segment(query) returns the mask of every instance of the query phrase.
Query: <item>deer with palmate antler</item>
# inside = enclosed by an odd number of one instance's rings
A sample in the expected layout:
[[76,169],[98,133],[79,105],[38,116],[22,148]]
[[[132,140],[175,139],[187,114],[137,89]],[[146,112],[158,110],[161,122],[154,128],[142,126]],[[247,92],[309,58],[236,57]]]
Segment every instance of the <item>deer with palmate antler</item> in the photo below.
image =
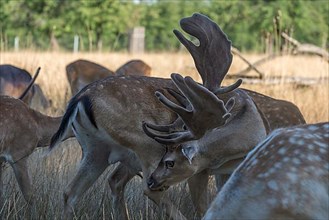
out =
[[[67,219],[72,217],[74,206],[82,195],[96,180],[110,164],[121,162],[109,177],[109,182],[114,200],[113,204],[117,214],[116,219],[128,219],[123,194],[125,185],[142,169],[144,178],[143,185],[145,194],[155,202],[162,205],[170,216],[177,219],[185,217],[169,201],[163,198],[164,192],[149,190],[146,180],[165,152],[164,148],[158,143],[146,136],[142,128],[143,120],[152,123],[167,124],[174,121],[174,125],[183,125],[181,119],[176,120],[178,115],[163,106],[153,94],[160,89],[164,94],[180,97],[175,84],[181,84],[185,81],[195,92],[191,94],[191,99],[197,99],[201,107],[205,105],[215,107],[214,111],[206,106],[207,112],[217,117],[211,124],[213,130],[218,126],[225,126],[226,120],[230,121],[240,115],[241,108],[246,116],[246,120],[252,122],[251,127],[245,130],[251,131],[255,127],[254,131],[246,145],[254,145],[266,136],[262,118],[251,98],[242,90],[230,93],[240,85],[241,81],[224,88],[219,87],[232,61],[230,50],[231,45],[229,40],[216,24],[203,15],[195,14],[193,16],[181,20],[181,26],[186,32],[195,36],[200,40],[200,47],[194,47],[177,31],[173,31],[180,41],[187,46],[193,57],[199,72],[203,80],[204,86],[195,83],[191,78],[183,79],[178,75],[174,74],[172,80],[157,78],[130,76],[119,77],[113,76],[89,85],[72,98],[64,115],[61,126],[52,139],[50,150],[62,141],[63,136],[72,128],[82,148],[83,157],[77,174],[64,192],[64,215]],[[190,187],[194,199],[199,193],[199,188]],[[218,99],[211,91],[223,93],[223,100]],[[202,117],[202,113],[197,108],[197,113],[201,115],[194,115],[199,123]],[[203,93],[199,97],[197,93],[199,90]],[[163,93],[157,93],[161,99]],[[174,97],[173,101],[179,104]],[[214,141],[218,140],[215,135]],[[246,148],[246,153],[250,148]],[[264,100],[270,100],[265,97]]]
[[[219,100],[226,100],[235,93],[231,92],[226,94],[216,91],[213,93],[207,91],[209,97],[206,99],[206,92],[201,90],[196,90],[196,86],[201,87],[197,84],[192,84],[190,78],[184,79],[175,74],[172,78],[181,93],[177,93],[172,90],[167,91],[175,98],[179,105],[175,104],[164,95],[159,92],[156,94],[161,102],[170,109],[179,115],[179,119],[172,124],[166,125],[156,125],[148,123],[143,124],[144,132],[150,137],[158,142],[167,146],[167,150],[155,171],[153,172],[148,181],[149,188],[154,191],[161,191],[187,179],[190,187],[200,188],[199,193],[196,198],[191,197],[199,205],[198,210],[200,214],[207,208],[207,194],[208,176],[213,174],[228,175],[240,164],[244,157],[254,146],[252,143],[257,137],[253,136],[260,127],[252,113],[248,116],[245,104],[235,108],[232,98],[227,101],[226,106],[228,106],[226,115],[228,120],[221,121],[220,114],[216,115],[220,110],[215,108],[214,105]],[[258,105],[259,114],[260,113],[267,133],[276,128],[279,124],[275,117],[280,117],[277,113],[268,115],[268,110],[264,107],[266,115]],[[303,117],[296,115],[294,120],[298,119],[300,123],[304,122]],[[280,126],[285,127],[285,123],[291,123],[283,119]],[[252,101],[247,97],[239,96],[245,101]],[[233,92],[239,94],[239,88]],[[216,99],[211,100],[209,96],[216,97]],[[184,127],[186,129],[177,129],[180,123],[180,128]],[[282,106],[288,103],[281,101]],[[247,91],[248,95],[253,91]],[[231,113],[235,110],[235,114]]]
[[[199,188],[198,194],[192,194],[192,199],[198,206],[198,212],[203,213],[207,206],[207,193],[208,176],[214,174],[230,174],[242,160],[244,156],[254,147],[253,143],[257,143],[259,132],[266,130],[266,133],[278,127],[283,127],[288,125],[304,123],[305,121],[299,111],[295,109],[295,114],[288,120],[281,118],[278,109],[274,110],[269,110],[277,105],[273,103],[279,104],[281,108],[288,107],[290,111],[294,109],[290,103],[280,100],[276,100],[256,94],[252,91],[245,91],[238,89],[231,92],[226,92],[225,88],[213,89],[213,93],[212,91],[195,89],[201,85],[192,84],[190,78],[184,79],[175,74],[172,78],[180,93],[177,93],[172,90],[167,91],[175,98],[179,105],[175,104],[164,95],[159,92],[156,93],[162,103],[180,116],[174,123],[167,125],[156,125],[144,122],[143,127],[146,134],[160,143],[168,146],[166,154],[164,155],[157,168],[152,174],[148,181],[149,188],[154,191],[160,191],[165,189],[184,180],[188,180],[189,188]],[[215,107],[219,100],[224,100],[229,107],[226,115],[229,119],[220,118],[220,109]],[[256,108],[263,121],[257,121],[256,113],[248,109],[256,100],[260,103]],[[196,47],[187,41],[183,41],[188,49],[192,50]],[[271,101],[272,106],[263,102],[266,98]],[[232,97],[237,100],[241,101],[238,105],[232,101]],[[249,94],[253,96],[254,100],[250,100]]]
[[[28,157],[32,154],[35,149],[39,147],[45,147],[49,145],[51,137],[55,133],[59,126],[61,121],[61,117],[50,117],[28,107],[23,101],[7,96],[0,95],[0,176],[0,204],[2,204],[3,187],[2,182],[2,170],[4,162],[8,162],[14,171],[17,182],[25,200],[30,204],[33,204],[32,195],[32,185],[27,164]],[[68,132],[67,135],[64,139],[74,136],[73,132]],[[40,69],[39,68],[29,87],[32,85]],[[27,94],[26,90],[23,94]]]
[[204,217],[204,220],[237,219],[329,219],[329,194],[328,190],[329,180],[329,122],[323,123],[296,126],[289,128],[279,129],[273,132],[263,141],[250,152],[246,158],[234,172],[215,199]]

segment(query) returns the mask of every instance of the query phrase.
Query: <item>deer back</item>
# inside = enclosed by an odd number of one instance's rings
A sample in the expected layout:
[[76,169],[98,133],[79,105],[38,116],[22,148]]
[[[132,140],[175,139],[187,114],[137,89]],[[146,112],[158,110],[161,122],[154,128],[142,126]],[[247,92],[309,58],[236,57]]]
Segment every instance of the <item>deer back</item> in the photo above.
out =
[[141,60],[137,60],[131,60],[124,64],[116,70],[115,74],[119,76],[128,75],[133,75],[150,76],[151,74],[151,67],[147,64]]
[[66,72],[67,78],[71,87],[72,95],[76,94],[79,91],[84,87],[89,84],[93,82],[107,77],[114,74],[112,71],[100,65],[90,61],[86,60],[79,59],[71,63],[66,66]]
[[284,100],[276,99],[254,91],[244,89],[250,97],[251,97],[259,109],[264,115],[269,124],[269,131],[273,131],[274,129],[304,124],[306,123],[304,118],[301,112],[298,107],[294,104],[288,101]]

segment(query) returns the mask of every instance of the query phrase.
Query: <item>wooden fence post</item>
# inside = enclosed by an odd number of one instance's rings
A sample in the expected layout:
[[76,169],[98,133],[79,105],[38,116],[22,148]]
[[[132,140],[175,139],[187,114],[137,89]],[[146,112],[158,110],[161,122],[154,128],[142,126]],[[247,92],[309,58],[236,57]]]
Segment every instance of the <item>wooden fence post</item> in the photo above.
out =
[[134,27],[136,28],[132,28],[129,32],[129,53],[144,53],[145,41],[145,27]]

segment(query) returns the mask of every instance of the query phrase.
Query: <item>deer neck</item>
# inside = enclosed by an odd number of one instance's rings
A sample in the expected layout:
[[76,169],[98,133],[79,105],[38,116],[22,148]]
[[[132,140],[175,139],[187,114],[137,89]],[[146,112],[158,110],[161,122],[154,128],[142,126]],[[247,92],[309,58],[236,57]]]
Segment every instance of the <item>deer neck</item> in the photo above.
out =
[[38,128],[37,132],[39,137],[38,147],[44,147],[49,146],[51,138],[56,131],[58,130],[62,117],[53,117],[42,114],[36,111],[33,111],[33,115],[35,119],[35,120],[38,124]]
[[232,116],[226,124],[220,128],[217,128],[210,131],[199,141],[201,147],[200,156],[201,156],[200,165],[202,168],[206,168],[216,169],[221,167],[224,163],[244,157],[250,150],[266,137],[266,130],[262,118],[252,100],[250,97],[240,90],[241,91],[235,93],[236,101],[236,106],[232,111]]

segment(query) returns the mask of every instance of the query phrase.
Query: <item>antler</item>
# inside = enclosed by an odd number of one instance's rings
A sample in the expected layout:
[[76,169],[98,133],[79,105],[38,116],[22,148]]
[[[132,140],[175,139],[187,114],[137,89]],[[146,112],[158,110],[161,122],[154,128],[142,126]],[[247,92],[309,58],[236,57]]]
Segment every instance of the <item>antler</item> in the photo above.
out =
[[[184,122],[178,117],[174,122],[168,125],[159,125],[147,124],[147,126],[145,122],[143,122],[143,129],[145,125],[152,129],[161,132],[165,132],[170,133],[184,129]],[[178,101],[178,103],[186,108],[190,108],[190,104],[186,98],[182,95],[174,90],[170,88],[166,88],[166,91]],[[149,131],[144,129],[145,133],[148,133],[149,136],[152,136],[153,139],[154,137],[148,132]]]
[[193,57],[196,67],[203,81],[203,85],[211,91],[218,93],[228,92],[233,90],[241,84],[241,80],[223,90],[220,90],[220,85],[228,71],[232,61],[231,46],[231,42],[217,24],[204,15],[196,13],[189,17],[181,19],[180,24],[182,29],[189,34],[195,37],[199,40],[200,44],[201,45],[197,46],[185,38],[182,33],[177,30],[173,31],[178,39],[187,49]]
[[[229,113],[234,105],[234,100],[232,97],[226,104],[221,100],[213,93],[203,86],[197,83],[190,77],[183,78],[180,74],[172,74],[171,76],[172,80],[181,93],[186,97],[180,101],[187,100],[189,105],[184,104],[183,106],[175,103],[170,100],[158,91],[155,93],[159,100],[170,109],[179,115],[179,117],[185,126],[186,130],[176,131],[173,133],[162,134],[157,132],[170,132],[170,128],[174,128],[180,120],[176,120],[173,124],[161,126],[150,124],[143,122],[143,129],[146,134],[160,143],[165,144],[172,144],[179,143],[200,138],[208,130],[224,125],[231,114]],[[179,97],[178,93],[175,93],[174,98]],[[178,100],[181,105],[183,103]]]

